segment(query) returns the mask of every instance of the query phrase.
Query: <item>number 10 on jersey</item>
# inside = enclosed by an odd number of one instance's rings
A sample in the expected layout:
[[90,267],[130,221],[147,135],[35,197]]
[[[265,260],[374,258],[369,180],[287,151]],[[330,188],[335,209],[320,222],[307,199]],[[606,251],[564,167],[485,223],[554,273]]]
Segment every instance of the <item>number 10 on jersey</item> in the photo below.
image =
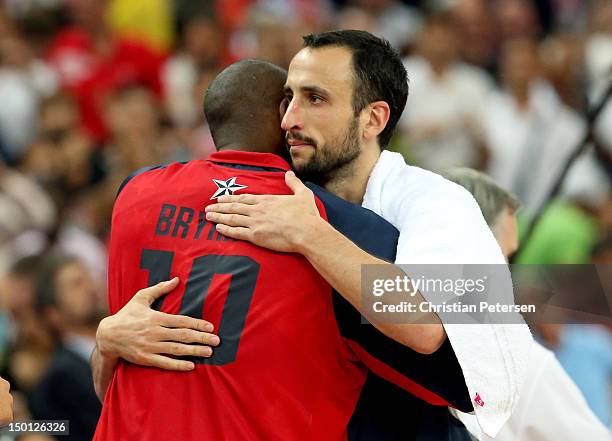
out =
[[[226,274],[232,276],[217,332],[221,340],[220,346],[216,348],[210,358],[196,357],[181,357],[195,363],[221,366],[234,362],[236,358],[240,341],[251,302],[260,268],[259,264],[248,256],[208,254],[198,257],[193,260],[190,272],[181,301],[179,314],[201,319],[205,314],[204,307],[213,277],[218,274]],[[169,280],[175,253],[170,251],[147,249],[142,249],[140,268],[149,271],[148,286],[154,285],[162,281]],[[154,301],[152,307],[157,310],[161,309],[164,297]]]

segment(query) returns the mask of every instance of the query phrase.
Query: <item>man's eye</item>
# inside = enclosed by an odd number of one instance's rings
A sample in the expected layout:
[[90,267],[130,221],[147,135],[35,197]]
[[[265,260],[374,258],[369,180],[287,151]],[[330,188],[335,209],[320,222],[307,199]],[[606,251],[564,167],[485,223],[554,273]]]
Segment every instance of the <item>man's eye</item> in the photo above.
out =
[[323,98],[317,95],[311,95],[310,100],[313,104],[318,104],[322,102],[323,102]]

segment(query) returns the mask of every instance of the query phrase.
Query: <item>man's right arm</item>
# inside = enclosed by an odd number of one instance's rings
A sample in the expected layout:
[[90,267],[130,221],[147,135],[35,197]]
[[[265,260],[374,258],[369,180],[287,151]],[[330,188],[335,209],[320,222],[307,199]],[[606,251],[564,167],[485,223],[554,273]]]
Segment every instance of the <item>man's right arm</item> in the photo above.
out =
[[214,325],[203,320],[190,317],[164,313],[152,309],[151,304],[158,298],[172,291],[178,284],[178,278],[173,279],[138,291],[130,301],[119,311],[101,321],[96,334],[96,346],[92,354],[91,363],[95,392],[102,402],[113,375],[115,367],[120,359],[140,365],[176,371],[191,371],[194,367],[193,362],[172,358],[170,356],[187,356],[210,357],[212,353],[212,348],[220,343],[219,336],[212,334]]
[[[101,354],[97,344],[96,345],[92,353],[90,362],[91,364],[94,387],[96,395],[102,403],[104,400],[104,396],[113,376],[114,370],[117,363],[117,358],[113,356],[109,356],[105,357]],[[96,339],[98,342],[98,337]]]

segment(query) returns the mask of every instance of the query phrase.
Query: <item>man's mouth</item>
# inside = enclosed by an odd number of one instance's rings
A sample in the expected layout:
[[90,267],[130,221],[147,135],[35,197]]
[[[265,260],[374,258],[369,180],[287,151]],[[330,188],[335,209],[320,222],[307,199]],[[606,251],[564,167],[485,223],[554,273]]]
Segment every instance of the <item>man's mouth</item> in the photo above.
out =
[[300,147],[308,146],[312,145],[302,141],[297,141],[295,142],[289,142],[288,145],[290,148],[293,147]]
[[309,143],[310,142],[294,139],[288,139],[287,142],[287,146],[288,150],[305,148],[308,147],[314,147],[313,144]]

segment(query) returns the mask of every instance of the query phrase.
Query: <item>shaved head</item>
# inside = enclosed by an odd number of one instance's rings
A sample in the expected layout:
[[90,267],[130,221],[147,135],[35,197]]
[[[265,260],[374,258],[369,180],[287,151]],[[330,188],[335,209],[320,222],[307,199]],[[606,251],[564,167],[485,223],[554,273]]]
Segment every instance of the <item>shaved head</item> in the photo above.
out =
[[283,88],[288,74],[285,70],[271,63],[259,60],[242,60],[231,65],[221,72],[210,85],[204,98],[204,111],[214,142],[218,149],[229,148],[261,152],[280,153],[285,152],[284,137],[281,129],[279,108],[284,96]]

